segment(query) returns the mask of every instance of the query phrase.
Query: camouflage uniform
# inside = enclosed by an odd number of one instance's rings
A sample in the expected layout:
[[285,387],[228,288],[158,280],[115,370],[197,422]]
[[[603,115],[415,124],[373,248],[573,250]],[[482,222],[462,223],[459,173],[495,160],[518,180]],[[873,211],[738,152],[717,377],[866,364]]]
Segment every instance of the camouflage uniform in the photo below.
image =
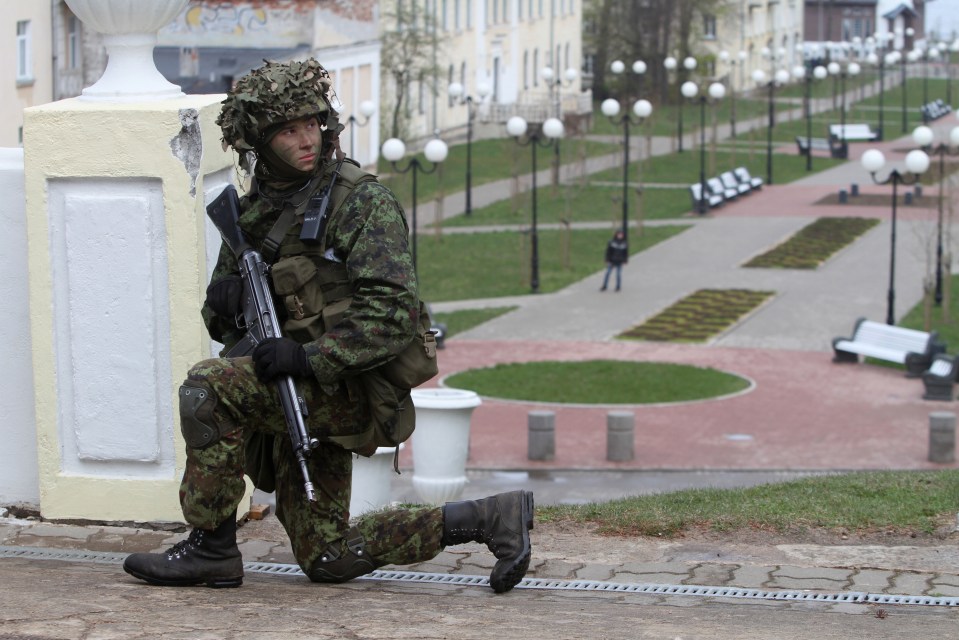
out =
[[[273,461],[276,471],[277,515],[290,536],[297,562],[306,570],[330,545],[344,545],[348,530],[352,453],[328,441],[331,436],[363,432],[369,419],[366,405],[352,397],[344,379],[384,362],[404,348],[413,336],[418,305],[416,281],[408,246],[408,233],[402,210],[391,193],[377,182],[359,184],[329,222],[326,246],[345,265],[355,291],[350,308],[341,320],[318,340],[304,345],[316,378],[296,380],[308,408],[307,425],[310,435],[324,443],[309,457],[309,471],[318,493],[315,505],[305,500],[301,476],[286,436],[286,427],[275,385],[258,381],[249,358],[207,360],[192,367],[187,379],[209,387],[218,399],[214,421],[236,427],[206,449],[187,448],[187,465],[180,492],[184,515],[192,526],[211,529],[234,511],[243,495],[244,433],[253,430],[279,435],[274,440]],[[354,525],[368,543],[367,552],[377,564],[408,563],[432,558],[441,550],[442,516],[439,508],[408,510],[392,510],[362,517]],[[255,194],[244,199],[240,224],[253,246],[258,247],[283,209]],[[299,240],[302,218],[293,224],[280,246],[279,257],[305,254],[318,264],[327,259]],[[212,337],[230,346],[238,337],[234,319],[221,318],[205,305],[202,314]],[[238,272],[236,260],[229,248],[223,245],[211,282]]]
[[[304,243],[299,237],[308,203],[329,181],[341,126],[329,100],[330,76],[313,59],[303,62],[269,63],[243,77],[225,101],[218,121],[226,144],[241,154],[241,166],[248,168],[246,152],[257,155],[254,186],[242,200],[239,224],[251,246],[259,249],[280,217],[294,220],[271,257],[274,290],[278,314],[286,313],[283,338],[262,340],[251,357],[224,357],[202,361],[191,368],[180,390],[180,416],[188,456],[179,494],[185,519],[194,527],[188,538],[161,554],[135,553],[125,558],[124,571],[153,585],[235,587],[242,583],[242,559],[236,543],[235,513],[243,494],[245,472],[262,490],[276,490],[277,516],[290,537],[296,560],[312,581],[342,582],[386,564],[406,564],[430,560],[447,545],[483,541],[497,558],[489,583],[496,592],[510,591],[525,575],[531,556],[529,532],[533,525],[533,495],[527,491],[515,491],[479,500],[367,513],[351,523],[349,511],[353,455],[344,443],[361,440],[372,420],[359,375],[391,360],[413,341],[419,319],[419,302],[404,213],[392,193],[369,176],[350,167],[349,194],[338,199],[320,243]],[[259,350],[279,346],[296,352],[295,361],[285,361],[280,374],[293,375],[307,408],[306,429],[320,443],[306,460],[316,492],[315,503],[305,496],[301,471],[293,453],[275,383],[260,381],[257,370],[266,360]],[[231,309],[239,268],[231,249],[223,244],[201,314],[211,337],[225,344],[224,355],[243,337],[233,318],[217,315]],[[270,146],[270,131],[316,118],[324,143],[308,172],[290,164]],[[303,299],[281,290],[283,266],[305,268]],[[214,290],[230,290],[229,303],[210,297]],[[300,314],[305,299],[311,312]]]

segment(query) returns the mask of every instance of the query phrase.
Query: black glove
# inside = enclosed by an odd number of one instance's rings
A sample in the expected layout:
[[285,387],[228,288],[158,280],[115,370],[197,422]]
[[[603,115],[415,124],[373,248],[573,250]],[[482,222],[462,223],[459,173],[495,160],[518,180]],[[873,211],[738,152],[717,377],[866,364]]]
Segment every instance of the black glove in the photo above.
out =
[[213,283],[207,288],[205,304],[218,315],[227,318],[233,318],[242,312],[243,281],[239,275],[230,274]]
[[304,377],[312,374],[312,368],[308,360],[305,350],[301,344],[289,338],[268,338],[257,345],[252,354],[256,375],[263,382],[269,382],[280,376],[287,375],[299,377]]

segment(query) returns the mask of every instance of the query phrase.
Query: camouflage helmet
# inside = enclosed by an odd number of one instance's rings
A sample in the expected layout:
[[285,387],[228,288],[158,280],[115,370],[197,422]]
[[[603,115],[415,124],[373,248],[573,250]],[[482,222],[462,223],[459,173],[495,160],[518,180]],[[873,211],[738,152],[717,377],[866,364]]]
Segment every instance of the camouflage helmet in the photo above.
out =
[[328,72],[317,60],[311,58],[304,61],[277,62],[264,60],[265,64],[240,78],[228,93],[216,122],[221,128],[224,147],[230,146],[242,154],[268,142],[271,133],[275,132],[280,124],[316,113],[328,132],[334,136],[342,129],[330,100],[332,81]]

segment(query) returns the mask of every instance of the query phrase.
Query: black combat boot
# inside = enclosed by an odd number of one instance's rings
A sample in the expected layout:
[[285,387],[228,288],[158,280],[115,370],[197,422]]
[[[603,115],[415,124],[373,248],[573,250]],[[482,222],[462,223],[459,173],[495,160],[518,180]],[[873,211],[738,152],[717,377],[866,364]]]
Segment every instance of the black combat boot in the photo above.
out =
[[444,546],[473,542],[485,543],[498,560],[490,575],[490,586],[498,593],[509,591],[523,579],[528,568],[531,556],[529,530],[533,528],[534,512],[533,493],[528,491],[513,491],[478,500],[448,503],[443,507],[444,521],[443,541]]
[[153,585],[166,586],[191,586],[201,584],[214,588],[238,587],[242,584],[243,572],[242,558],[236,543],[236,516],[235,512],[214,530],[194,529],[187,538],[162,553],[133,553],[125,559],[123,567],[126,572]]

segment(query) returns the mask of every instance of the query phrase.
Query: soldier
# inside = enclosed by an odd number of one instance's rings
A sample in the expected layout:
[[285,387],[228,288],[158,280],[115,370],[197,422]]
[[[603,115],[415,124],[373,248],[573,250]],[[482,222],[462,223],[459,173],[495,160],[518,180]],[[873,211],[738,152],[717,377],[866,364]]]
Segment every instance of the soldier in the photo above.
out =
[[[353,454],[348,447],[370,429],[370,407],[363,399],[362,374],[388,361],[410,344],[418,321],[419,302],[404,212],[392,193],[341,155],[337,137],[343,129],[331,104],[331,77],[316,60],[267,63],[240,79],[224,101],[218,120],[225,142],[239,154],[241,168],[253,170],[252,187],[241,200],[240,228],[273,266],[276,306],[286,312],[283,337],[261,341],[249,357],[208,359],[192,366],[180,390],[180,426],[188,449],[179,498],[185,519],[193,528],[188,537],[161,554],[136,553],[125,558],[124,571],[153,585],[235,587],[242,585],[243,567],[236,541],[236,516],[247,472],[261,490],[276,491],[276,514],[289,536],[297,562],[313,582],[345,582],[387,564],[408,564],[430,560],[447,546],[469,542],[485,542],[497,559],[489,581],[496,593],[510,590],[523,578],[530,562],[534,504],[531,491],[516,491],[477,500],[366,513],[351,524],[349,514]],[[226,344],[223,355],[242,338],[235,319],[241,311],[243,288],[235,256],[223,245],[201,311],[211,338]],[[306,404],[308,433],[320,441],[307,462],[318,500],[307,501],[273,380],[292,375]],[[315,243],[299,237],[310,198],[328,186],[335,169],[341,190],[334,189],[328,224]]]

